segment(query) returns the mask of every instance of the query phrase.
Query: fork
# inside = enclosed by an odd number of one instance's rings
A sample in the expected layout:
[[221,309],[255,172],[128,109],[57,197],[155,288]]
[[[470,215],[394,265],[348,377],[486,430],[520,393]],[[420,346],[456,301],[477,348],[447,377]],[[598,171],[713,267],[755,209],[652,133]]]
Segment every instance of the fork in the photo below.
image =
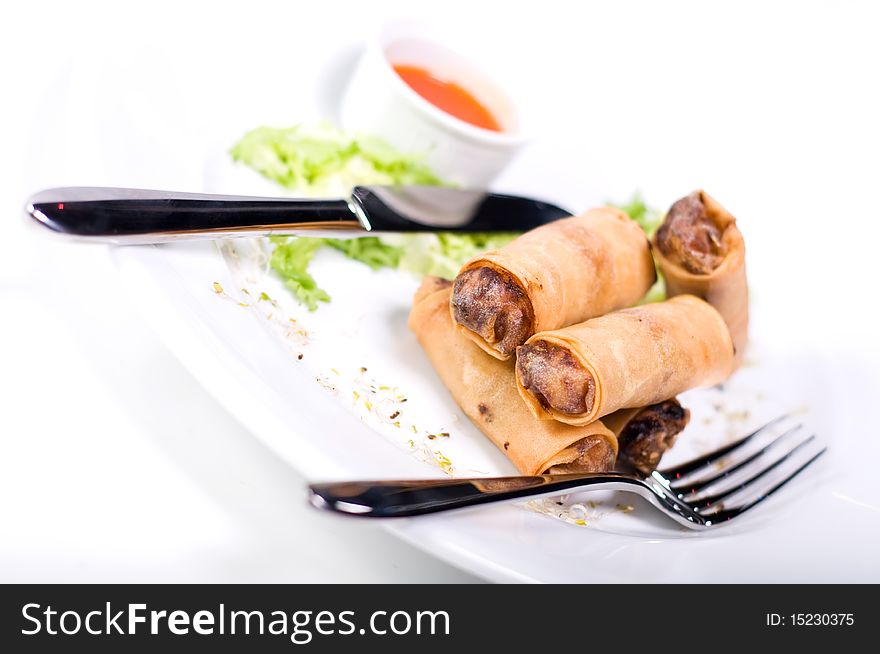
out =
[[675,521],[693,530],[703,530],[728,523],[756,506],[785,485],[827,451],[802,424],[788,415],[782,415],[730,444],[684,464],[645,476],[618,472],[455,479],[354,481],[314,484],[309,486],[311,504],[318,508],[348,515],[383,518],[416,516],[498,502],[541,498],[587,490],[627,491],[638,494]]

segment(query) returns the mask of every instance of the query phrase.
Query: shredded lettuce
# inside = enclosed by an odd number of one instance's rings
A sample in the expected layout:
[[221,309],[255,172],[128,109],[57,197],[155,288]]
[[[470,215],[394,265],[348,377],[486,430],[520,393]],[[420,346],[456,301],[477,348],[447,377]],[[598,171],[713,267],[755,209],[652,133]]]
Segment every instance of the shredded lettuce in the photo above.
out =
[[401,237],[404,253],[399,267],[419,277],[431,275],[449,279],[453,279],[463,264],[478,253],[501,247],[515,238],[519,233],[440,233],[434,234],[405,235]]
[[384,267],[391,268],[398,268],[405,248],[386,243],[379,237],[362,237],[350,239],[323,239],[324,244],[341,252],[350,258],[364,263],[375,271]]
[[275,239],[276,245],[271,256],[270,265],[297,299],[311,311],[316,310],[319,302],[330,302],[330,297],[324,290],[319,288],[314,278],[308,273],[307,269],[317,250],[322,244],[322,239],[301,238]]
[[360,184],[395,185],[441,185],[441,181],[418,156],[402,154],[383,140],[373,136],[358,137],[350,136],[327,124],[313,125],[300,125],[283,128],[261,126],[248,132],[231,148],[230,153],[234,161],[240,162],[287,189],[312,195],[345,195],[354,186]]
[[427,274],[453,279],[463,263],[479,252],[500,247],[515,238],[517,234],[463,234],[441,233],[435,234],[391,235],[348,239],[272,237],[275,246],[270,261],[271,267],[301,303],[314,312],[320,302],[330,302],[330,296],[317,286],[307,269],[318,249],[325,246],[340,252],[349,258],[362,262],[374,270],[385,268],[405,270],[420,278]]

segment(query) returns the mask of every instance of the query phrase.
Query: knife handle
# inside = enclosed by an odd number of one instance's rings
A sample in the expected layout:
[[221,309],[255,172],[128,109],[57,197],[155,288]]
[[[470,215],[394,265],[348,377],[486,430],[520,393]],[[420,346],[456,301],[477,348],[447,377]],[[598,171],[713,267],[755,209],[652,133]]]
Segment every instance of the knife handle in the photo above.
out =
[[224,236],[261,236],[283,233],[348,230],[363,233],[363,227],[358,218],[359,208],[346,200],[332,199],[301,199],[201,194],[104,187],[70,187],[45,190],[31,197],[26,208],[28,215],[54,232],[80,239],[109,241],[117,244],[156,243],[202,236],[212,238]]

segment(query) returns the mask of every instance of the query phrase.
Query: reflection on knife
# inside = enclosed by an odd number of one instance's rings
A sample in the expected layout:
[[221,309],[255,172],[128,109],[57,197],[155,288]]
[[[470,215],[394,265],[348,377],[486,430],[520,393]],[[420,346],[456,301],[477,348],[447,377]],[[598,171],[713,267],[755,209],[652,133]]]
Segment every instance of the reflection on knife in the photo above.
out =
[[26,211],[32,218],[53,231],[80,239],[99,240],[120,244],[157,243],[190,238],[221,238],[278,234],[320,235],[319,232],[332,231],[335,236],[364,236],[374,232],[501,232],[524,231],[571,214],[555,205],[529,198],[479,191],[427,186],[392,187],[360,186],[354,188],[350,199],[323,200],[200,194],[117,188],[79,187],[48,189],[29,198]]

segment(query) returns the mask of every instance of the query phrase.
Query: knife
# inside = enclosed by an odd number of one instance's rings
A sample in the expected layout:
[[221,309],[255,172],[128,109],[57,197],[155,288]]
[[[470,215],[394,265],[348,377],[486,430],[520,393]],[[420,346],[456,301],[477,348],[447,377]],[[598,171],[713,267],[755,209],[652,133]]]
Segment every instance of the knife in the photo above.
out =
[[312,199],[202,194],[104,187],[74,187],[47,189],[29,198],[25,211],[39,223],[52,231],[75,238],[123,244],[156,243],[195,238],[209,239],[280,234],[319,235],[323,232],[332,232],[334,236],[358,237],[377,232],[511,232],[524,231],[572,214],[558,206],[539,200],[478,190],[423,186],[392,187],[374,186],[356,186],[349,199]]

